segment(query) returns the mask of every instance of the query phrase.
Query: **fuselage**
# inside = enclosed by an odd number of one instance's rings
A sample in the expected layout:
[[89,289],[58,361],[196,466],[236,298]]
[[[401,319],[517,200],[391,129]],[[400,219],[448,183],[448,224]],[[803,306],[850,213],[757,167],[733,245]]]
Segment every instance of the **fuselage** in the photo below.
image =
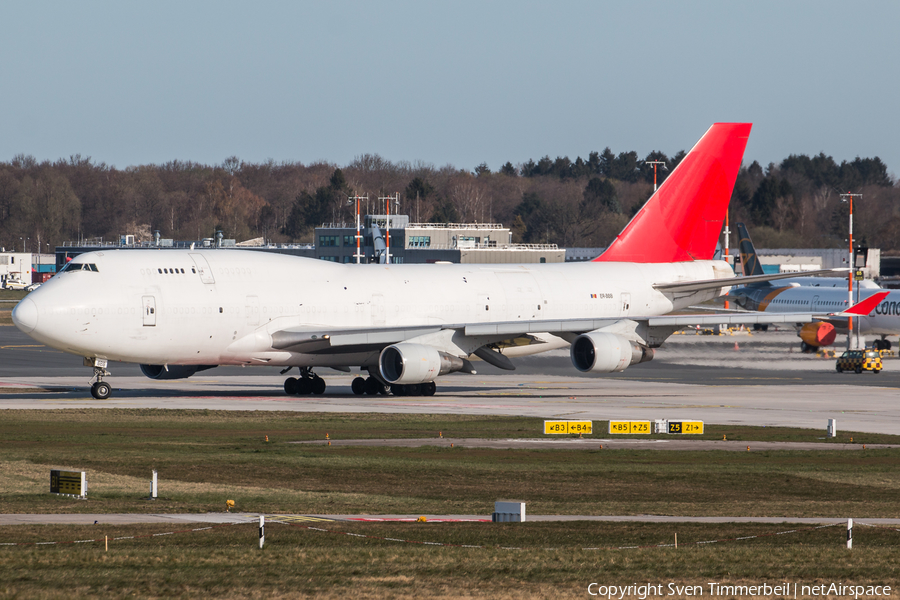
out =
[[[733,289],[729,294],[743,309],[777,313],[838,313],[849,307],[847,287],[815,287],[794,285],[792,286],[751,286]],[[855,325],[861,335],[893,335],[900,334],[900,292],[891,292],[875,308],[869,315],[855,318]],[[860,301],[884,290],[872,284],[859,290]],[[854,304],[858,301],[854,291]]]
[[673,296],[652,289],[653,283],[730,278],[732,270],[722,261],[651,264],[597,262],[564,264],[499,265],[346,265],[264,252],[240,250],[115,250],[83,254],[20,303],[14,316],[17,325],[38,341],[77,355],[146,364],[344,366],[373,364],[378,353],[315,354],[273,349],[271,334],[293,328],[359,329],[583,318],[603,318],[660,315],[719,295],[718,289]]

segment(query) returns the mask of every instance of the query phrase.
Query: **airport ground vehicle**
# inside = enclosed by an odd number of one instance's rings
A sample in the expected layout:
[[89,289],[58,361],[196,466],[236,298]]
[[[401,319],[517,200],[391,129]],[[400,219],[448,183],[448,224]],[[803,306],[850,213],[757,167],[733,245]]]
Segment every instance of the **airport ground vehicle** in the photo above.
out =
[[867,349],[865,350],[852,350],[846,351],[836,360],[836,369],[838,373],[846,371],[853,371],[856,373],[860,373],[864,371],[870,371],[877,374],[881,371],[883,367],[880,353],[875,350]]
[[11,290],[22,290],[26,289],[30,285],[23,281],[16,279],[9,279],[4,282],[4,288]]

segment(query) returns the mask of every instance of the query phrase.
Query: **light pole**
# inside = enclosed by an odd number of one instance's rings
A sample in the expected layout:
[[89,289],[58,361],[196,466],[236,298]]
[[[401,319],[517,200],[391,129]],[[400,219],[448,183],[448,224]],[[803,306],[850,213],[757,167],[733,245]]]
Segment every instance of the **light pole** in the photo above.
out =
[[[853,290],[854,268],[853,235],[853,200],[854,196],[861,197],[861,194],[846,193],[841,195],[841,202],[848,202],[849,208],[849,244],[848,265],[849,269],[848,274],[848,308],[853,305]],[[855,344],[851,341],[854,334],[853,316],[850,316],[848,322],[848,335],[847,350],[855,349],[850,346],[852,345],[858,346],[858,339]]]
[[662,166],[663,169],[667,169],[665,161],[659,161],[653,160],[655,161],[645,161],[645,164],[653,165],[654,173],[654,192],[658,191],[657,190],[657,166]]
[[30,238],[28,237],[20,237],[20,240],[23,241],[23,253],[27,252],[26,251],[26,245],[28,240],[29,242]]

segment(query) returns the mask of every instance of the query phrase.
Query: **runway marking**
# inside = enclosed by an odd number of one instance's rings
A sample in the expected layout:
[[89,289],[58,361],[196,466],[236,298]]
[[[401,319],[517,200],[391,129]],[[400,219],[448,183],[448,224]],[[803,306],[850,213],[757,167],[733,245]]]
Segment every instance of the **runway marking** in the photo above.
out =
[[310,522],[334,522],[334,519],[301,515],[266,515],[266,519],[270,521],[291,524],[289,523]]
[[7,345],[3,346],[0,346],[0,349],[6,349],[27,348],[41,348],[46,347],[43,345]]

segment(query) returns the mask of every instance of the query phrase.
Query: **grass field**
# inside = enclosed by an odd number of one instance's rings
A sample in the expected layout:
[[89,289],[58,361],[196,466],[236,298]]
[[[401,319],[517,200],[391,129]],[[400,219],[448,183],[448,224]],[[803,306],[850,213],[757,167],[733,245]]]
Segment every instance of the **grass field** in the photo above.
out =
[[[0,420],[0,513],[222,512],[226,498],[236,500],[237,510],[255,513],[490,514],[494,500],[511,497],[526,500],[529,514],[626,514],[867,517],[900,517],[900,450],[728,452],[601,450],[495,450],[448,446],[437,437],[538,437],[539,419],[495,417],[135,410],[64,410],[60,411],[4,411]],[[341,535],[270,523],[265,550],[258,550],[255,524],[112,542],[107,553],[101,543],[0,546],[0,597],[321,597],[402,598],[423,597],[522,598],[587,596],[586,584],[621,585],[644,582],[706,585],[712,581],[752,584],[777,581],[900,584],[900,531],[856,527],[853,551],[845,549],[845,530],[839,526],[771,536],[794,527],[784,525],[603,523],[582,521],[514,524],[466,523],[325,523],[318,528],[373,537]],[[172,525],[22,526],[0,527],[0,543],[68,541],[172,532]],[[820,441],[821,431],[708,427],[709,439]],[[311,446],[289,442],[324,438],[326,432],[333,439],[435,437],[435,446],[422,448]],[[90,499],[83,501],[48,495],[50,467],[87,469]],[[161,499],[147,501],[151,470],[159,470]],[[897,437],[844,433],[860,443],[897,442]],[[381,538],[483,547],[467,548],[387,541]],[[617,547],[671,544],[677,532],[680,547],[612,549]]]
[[[878,529],[858,530],[854,550],[847,551],[840,526],[776,536],[786,526],[670,525],[577,523],[475,524],[373,524],[343,523],[316,524],[330,533],[280,524],[267,525],[265,549],[259,551],[256,525],[225,526],[207,531],[113,541],[106,552],[103,543],[1,547],[0,597],[160,597],[281,598],[285,597],[358,598],[475,598],[588,597],[587,584],[618,585],[650,582],[655,584],[700,585],[707,589],[709,582],[754,584],[790,581],[808,585],[833,582],[887,585],[899,581],[897,540],[900,533]],[[147,535],[172,531],[171,526],[156,525],[97,527],[21,526],[0,528],[0,539],[14,535],[21,541],[68,540]],[[489,546],[484,548],[434,546],[374,539],[387,537],[406,540]],[[680,548],[609,549],[624,544],[671,544],[677,532]],[[762,538],[697,545],[697,541],[770,534]],[[364,538],[334,532],[373,536]]]

